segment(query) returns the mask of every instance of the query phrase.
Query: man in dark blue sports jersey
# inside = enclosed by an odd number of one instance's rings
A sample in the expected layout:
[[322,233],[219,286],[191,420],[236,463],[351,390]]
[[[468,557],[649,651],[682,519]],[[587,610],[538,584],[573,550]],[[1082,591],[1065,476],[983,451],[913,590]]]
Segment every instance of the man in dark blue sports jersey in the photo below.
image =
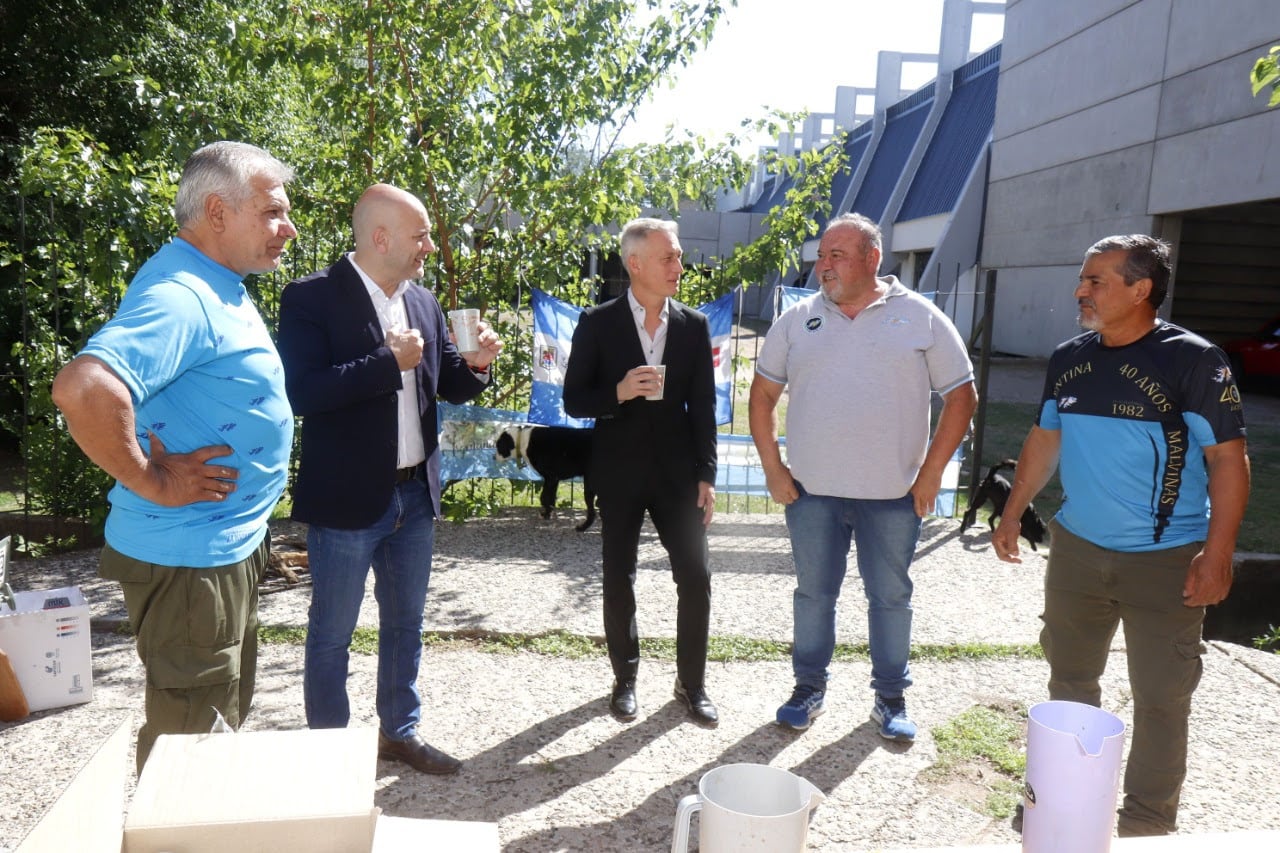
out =
[[1166,295],[1171,269],[1168,243],[1143,235],[1107,237],[1088,249],[1075,292],[1085,333],[1060,345],[1051,356],[1038,420],[1023,445],[1012,490],[992,544],[1003,561],[1018,562],[1021,513],[1060,465],[1065,502],[1051,524],[1052,546],[1048,561],[1041,642],[1050,666],[1049,697],[1100,706],[1100,681],[1116,627],[1123,622],[1135,718],[1117,830],[1121,836],[1166,834],[1173,831],[1185,772],[1191,697],[1200,680],[1204,607],[1224,600],[1232,583],[1232,557],[1250,486],[1241,399],[1224,354],[1201,337],[1160,319],[1156,312]]

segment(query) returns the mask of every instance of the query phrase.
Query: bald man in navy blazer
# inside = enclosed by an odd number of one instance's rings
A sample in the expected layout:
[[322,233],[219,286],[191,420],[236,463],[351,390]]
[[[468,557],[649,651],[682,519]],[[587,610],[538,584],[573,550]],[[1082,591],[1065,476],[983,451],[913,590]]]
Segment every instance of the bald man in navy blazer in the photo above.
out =
[[296,415],[302,416],[300,467],[293,490],[293,518],[307,523],[312,593],[304,667],[304,702],[310,728],[344,727],[350,715],[346,690],[349,650],[371,564],[379,613],[379,652],[376,705],[380,724],[378,757],[403,762],[422,772],[440,774],[457,772],[460,762],[424,741],[417,733],[421,712],[417,687],[425,600],[429,581],[435,517],[440,515],[440,456],[437,431],[437,396],[456,404],[473,399],[488,386],[488,367],[503,345],[482,321],[477,352],[460,353],[450,338],[442,309],[432,293],[418,284],[426,256],[434,251],[427,212],[417,197],[394,187],[378,183],[363,193],[352,216],[357,249],[328,268],[289,285],[282,294],[278,347],[285,369],[286,389]]
[[613,301],[584,311],[574,332],[565,378],[564,405],[571,416],[595,418],[591,475],[596,486],[602,522],[604,628],[615,678],[609,706],[618,719],[633,720],[638,712],[635,688],[639,654],[634,587],[640,529],[647,511],[668,554],[678,592],[676,697],[698,724],[715,727],[719,718],[704,685],[710,605],[710,574],[706,530],[714,513],[716,464],[715,390],[708,318],[674,300],[683,267],[675,222],[640,218],[623,227],[620,237],[622,259],[630,278],[630,290]]

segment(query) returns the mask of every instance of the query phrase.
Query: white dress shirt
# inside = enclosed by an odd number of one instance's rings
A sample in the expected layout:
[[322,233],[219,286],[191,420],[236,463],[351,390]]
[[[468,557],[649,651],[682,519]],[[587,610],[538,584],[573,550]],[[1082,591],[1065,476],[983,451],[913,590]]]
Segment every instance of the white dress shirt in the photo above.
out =
[[635,298],[629,287],[625,295],[630,305],[646,360],[647,365],[654,366],[662,364],[665,351],[670,307],[669,300],[664,298],[663,305],[660,311],[660,324],[651,338],[647,331],[645,323],[647,314],[646,310]]
[[[402,387],[397,393],[398,422],[397,469],[412,467],[425,461],[425,450],[418,407],[418,390],[415,369],[401,370]],[[409,327],[403,294],[413,283],[407,280],[401,282],[392,296],[388,297],[379,285],[375,282],[356,264],[353,252],[347,256],[360,276],[365,285],[385,336],[390,331],[407,331]]]

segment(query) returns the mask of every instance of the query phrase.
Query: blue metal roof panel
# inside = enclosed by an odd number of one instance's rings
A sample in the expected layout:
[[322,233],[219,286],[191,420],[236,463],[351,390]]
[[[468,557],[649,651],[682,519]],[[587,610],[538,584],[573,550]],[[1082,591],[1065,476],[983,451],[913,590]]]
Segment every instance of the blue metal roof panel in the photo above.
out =
[[769,199],[768,209],[780,206],[786,204],[786,195],[789,190],[796,185],[796,177],[794,174],[787,174],[781,181],[777,183],[775,188]]
[[[837,211],[848,191],[851,183],[865,153],[872,135],[873,127],[871,122],[867,121],[847,137],[844,146],[844,150],[847,160],[846,167],[835,175],[832,181],[830,199],[832,212]],[[831,216],[819,214],[816,218],[819,233]]]
[[997,45],[955,71],[953,92],[898,215],[899,222],[949,212],[955,208],[966,180],[988,139],[993,125],[1001,45]]
[[901,178],[902,170],[917,140],[934,100],[935,87],[932,83],[886,110],[886,126],[868,169],[865,179],[859,189],[851,209],[875,221],[879,221],[896,185]]
[[756,200],[747,209],[753,213],[766,213],[770,208],[769,202],[779,181],[777,175],[771,175],[767,179],[765,184]]

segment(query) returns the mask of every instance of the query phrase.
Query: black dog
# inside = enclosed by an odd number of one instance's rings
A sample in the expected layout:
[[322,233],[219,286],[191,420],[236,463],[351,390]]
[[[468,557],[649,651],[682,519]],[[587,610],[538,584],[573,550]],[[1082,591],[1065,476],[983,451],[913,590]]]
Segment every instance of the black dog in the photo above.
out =
[[[1012,469],[1016,467],[1016,460],[1006,459],[991,467],[975,493],[962,519],[960,530],[962,532],[974,523],[978,509],[987,503],[991,503],[992,509],[989,519],[989,527],[994,531],[996,520],[1002,516],[1011,490],[1011,483],[997,472],[1004,468]],[[1026,539],[1033,549],[1038,551],[1037,545],[1045,541],[1047,534],[1045,525],[1032,504],[1028,504],[1021,517],[1021,535]]]
[[503,460],[514,458],[518,463],[528,462],[543,479],[540,497],[542,518],[549,518],[554,510],[558,485],[561,481],[578,476],[582,477],[587,513],[585,521],[575,528],[583,532],[592,525],[596,517],[595,494],[588,472],[592,443],[592,430],[562,427],[549,427],[522,424],[505,430],[496,438],[495,447],[497,458]]

